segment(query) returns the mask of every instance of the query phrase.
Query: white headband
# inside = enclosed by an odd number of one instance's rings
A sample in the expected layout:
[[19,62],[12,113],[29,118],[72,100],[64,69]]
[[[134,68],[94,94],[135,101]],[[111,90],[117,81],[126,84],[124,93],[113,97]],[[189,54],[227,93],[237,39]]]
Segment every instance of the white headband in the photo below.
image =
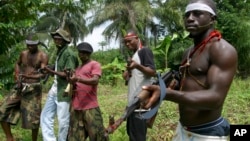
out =
[[40,42],[37,40],[38,41],[26,40],[26,44],[31,45],[36,45]]
[[213,9],[207,5],[202,3],[190,3],[192,4],[188,4],[186,8],[185,13],[195,10],[199,10],[206,11],[212,14],[212,15],[216,15]]

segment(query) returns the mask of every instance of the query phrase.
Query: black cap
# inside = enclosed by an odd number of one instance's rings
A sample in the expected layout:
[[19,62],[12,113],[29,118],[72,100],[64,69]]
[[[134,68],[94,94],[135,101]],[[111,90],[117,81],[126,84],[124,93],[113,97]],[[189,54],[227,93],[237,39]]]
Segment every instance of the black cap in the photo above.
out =
[[93,48],[92,47],[89,43],[85,42],[83,42],[77,45],[78,52],[79,51],[83,51],[91,53],[93,52]]

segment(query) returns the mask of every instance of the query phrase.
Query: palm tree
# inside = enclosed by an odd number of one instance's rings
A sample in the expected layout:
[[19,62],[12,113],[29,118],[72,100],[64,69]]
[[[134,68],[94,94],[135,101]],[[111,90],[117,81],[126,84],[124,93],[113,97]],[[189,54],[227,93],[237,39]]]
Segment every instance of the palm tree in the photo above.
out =
[[34,30],[44,33],[46,33],[49,31],[53,31],[57,29],[58,28],[62,28],[69,32],[70,33],[72,37],[72,41],[75,47],[79,40],[83,40],[85,36],[89,33],[84,16],[91,5],[93,3],[92,0],[82,0],[78,1],[70,0],[52,0],[52,2],[50,3],[45,3],[41,8],[41,12],[45,13],[40,15],[42,16],[39,19],[39,21],[36,26],[32,27],[34,28]]
[[[103,34],[109,41],[111,38],[115,38],[115,40],[120,40],[122,44],[122,38],[126,32],[126,30],[131,29],[136,31],[141,34],[139,36],[143,39],[147,38],[146,37],[146,27],[148,23],[152,21],[153,15],[150,4],[148,0],[106,0],[104,4],[100,4],[98,8],[95,8],[95,13],[96,14],[91,17],[90,18],[91,22],[89,25],[90,32],[91,30],[92,32],[94,28],[99,26],[103,24],[108,21],[111,21],[111,24],[108,25],[103,32]],[[122,51],[123,53],[122,45],[120,44],[121,53]]]
[[104,47],[107,46],[107,42],[106,41],[102,41],[98,43],[101,47],[102,49],[102,53],[104,51]]
[[167,0],[163,2],[162,0],[155,0],[154,3],[156,5],[154,9],[154,13],[156,17],[159,21],[165,28],[169,34],[179,33],[182,34],[183,30],[184,32],[183,19],[183,12],[188,0]]

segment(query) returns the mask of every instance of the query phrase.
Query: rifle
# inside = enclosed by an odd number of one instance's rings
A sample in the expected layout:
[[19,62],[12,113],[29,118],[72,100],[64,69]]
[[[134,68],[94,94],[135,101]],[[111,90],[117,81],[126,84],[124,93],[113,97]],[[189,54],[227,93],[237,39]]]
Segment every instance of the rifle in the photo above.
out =
[[[133,103],[127,106],[126,106],[125,110],[123,114],[119,119],[115,121],[113,116],[112,115],[109,119],[109,125],[106,129],[106,131],[105,135],[107,136],[112,133],[121,125],[124,120],[134,112],[136,108],[140,107],[140,103],[145,102],[145,100],[149,98],[150,96],[150,92],[146,90],[141,90],[140,88],[139,92],[140,91],[138,95],[134,98]],[[159,77],[162,79],[166,86],[170,87],[173,89],[179,89],[180,76],[178,71],[172,70]],[[158,108],[151,108],[155,110],[156,111],[152,114],[148,112],[150,112],[150,110],[138,115],[139,118],[149,119],[153,117],[154,118],[155,118]],[[159,79],[155,80],[157,81],[151,83],[151,85],[159,85],[160,83]],[[160,99],[154,107],[159,106],[160,102]],[[154,123],[148,123],[149,127],[152,127],[152,124]],[[154,120],[150,120],[150,122],[154,122]],[[137,93],[138,89],[136,92]]]
[[17,95],[20,95],[22,91],[23,87],[22,81],[23,81],[22,75],[20,75],[19,74],[18,79],[15,85],[14,84],[14,88],[17,92]]
[[[39,70],[38,68],[38,72],[44,74],[45,74],[45,76],[43,80],[43,84],[46,84],[47,80],[48,82],[49,76],[52,74],[47,73],[45,69],[44,68],[40,68]],[[55,66],[56,65],[47,65],[47,67],[53,70],[54,70]]]
[[[23,80],[24,80],[22,75],[19,75],[17,80],[13,88],[14,88],[15,91],[16,89],[16,93],[10,98],[16,98],[16,96],[21,95],[25,88],[25,86],[23,86]],[[38,69],[39,70],[32,72],[35,73],[39,73],[46,74],[44,80],[43,78],[43,83],[44,85],[47,81],[50,75],[50,74],[47,73],[44,68],[42,68]],[[52,70],[54,66],[47,66],[50,67]]]
[[[72,84],[70,83],[68,83],[66,89],[64,90],[63,97],[70,96],[72,96]],[[65,69],[64,71],[66,74],[66,79],[68,79],[72,76],[73,72],[70,68]]]
[[[127,87],[128,83],[128,82],[131,76],[131,70],[128,70],[127,68],[128,74],[125,79],[125,84]],[[126,59],[127,65],[128,66],[130,66],[131,62],[131,60],[132,58],[128,56]]]

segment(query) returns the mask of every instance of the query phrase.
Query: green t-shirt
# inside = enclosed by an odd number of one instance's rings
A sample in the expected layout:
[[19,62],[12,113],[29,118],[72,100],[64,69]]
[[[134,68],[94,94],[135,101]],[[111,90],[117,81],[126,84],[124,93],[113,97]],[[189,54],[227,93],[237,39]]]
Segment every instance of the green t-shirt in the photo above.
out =
[[[69,69],[69,68],[73,70],[79,65],[78,59],[75,53],[67,46],[63,48],[62,48],[58,54],[57,65],[57,71],[59,71],[60,72],[66,70],[64,69]],[[66,79],[66,78],[61,77],[57,76],[57,86],[58,94],[57,92],[58,100],[59,101],[65,101],[69,102],[71,99],[69,96],[63,97],[64,90],[66,89],[68,83]]]

